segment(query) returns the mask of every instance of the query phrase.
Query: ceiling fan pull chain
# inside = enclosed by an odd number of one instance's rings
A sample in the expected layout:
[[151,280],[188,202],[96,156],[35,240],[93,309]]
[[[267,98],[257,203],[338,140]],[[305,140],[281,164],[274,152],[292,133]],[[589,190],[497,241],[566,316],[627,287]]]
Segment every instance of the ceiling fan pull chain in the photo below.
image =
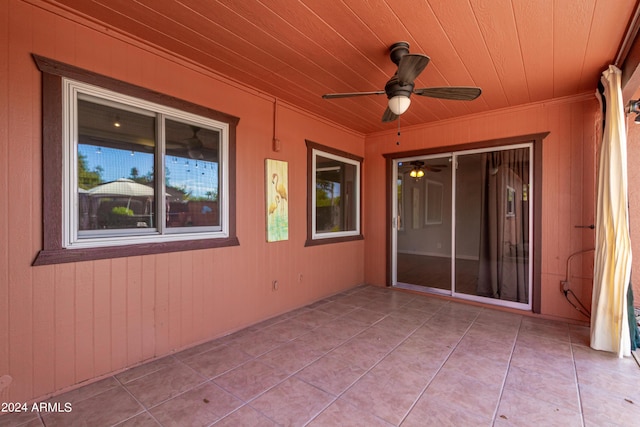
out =
[[397,134],[398,138],[396,144],[399,145],[400,145],[400,134],[401,136],[400,127],[400,117],[399,115],[397,119],[398,125],[398,129]]

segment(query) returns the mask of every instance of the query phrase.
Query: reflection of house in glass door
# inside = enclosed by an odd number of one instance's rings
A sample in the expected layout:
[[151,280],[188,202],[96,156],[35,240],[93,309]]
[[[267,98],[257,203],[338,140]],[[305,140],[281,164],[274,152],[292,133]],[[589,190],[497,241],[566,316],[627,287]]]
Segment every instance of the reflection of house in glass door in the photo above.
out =
[[[392,281],[394,286],[445,294],[467,299],[492,302],[513,307],[530,308],[531,261],[529,257],[532,165],[530,161],[532,147],[528,144],[496,149],[466,151],[442,155],[394,160],[394,169],[398,187],[394,202],[398,226],[393,229],[393,265]],[[416,168],[421,169],[425,175],[417,177]]]

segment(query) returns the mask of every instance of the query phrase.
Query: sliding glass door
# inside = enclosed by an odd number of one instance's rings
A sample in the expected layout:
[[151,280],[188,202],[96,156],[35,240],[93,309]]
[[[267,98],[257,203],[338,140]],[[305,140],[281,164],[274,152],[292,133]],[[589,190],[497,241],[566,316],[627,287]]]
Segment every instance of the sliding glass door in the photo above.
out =
[[452,180],[451,155],[408,159],[397,163],[397,223],[396,244],[397,281],[407,286],[428,287],[434,292],[451,293],[452,253],[451,237],[452,217],[451,202],[452,198]]
[[394,212],[392,278],[393,286],[446,294],[461,298],[493,303],[516,308],[530,309],[532,263],[530,257],[532,228],[530,219],[532,210],[532,144],[523,144],[506,147],[449,153],[445,155],[407,158],[394,161],[394,171],[397,178],[397,190],[394,195]]

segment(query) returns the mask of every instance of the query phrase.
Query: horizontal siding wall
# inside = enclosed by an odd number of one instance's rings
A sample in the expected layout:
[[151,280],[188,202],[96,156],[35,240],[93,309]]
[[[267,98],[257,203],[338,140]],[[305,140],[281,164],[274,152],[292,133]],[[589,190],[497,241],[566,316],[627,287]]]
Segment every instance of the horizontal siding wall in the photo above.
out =
[[[4,190],[0,207],[0,376],[9,374],[14,380],[1,397],[14,401],[31,400],[222,335],[364,282],[364,241],[305,248],[306,232],[306,138],[364,157],[364,136],[333,126],[279,102],[276,127],[282,148],[279,152],[272,151],[275,100],[154,50],[58,11],[53,12],[15,0],[0,2],[0,186]],[[34,267],[30,266],[42,245],[41,75],[30,56],[34,53],[240,117],[237,135],[237,234],[241,246],[224,248]],[[264,166],[266,157],[289,162],[289,241],[266,243]],[[272,291],[271,281],[278,280],[280,289]]]
[[[436,147],[443,147],[550,131],[543,143],[542,187],[542,267],[541,312],[546,315],[586,321],[565,299],[560,290],[560,281],[565,278],[567,261],[572,254],[594,246],[594,230],[574,228],[575,226],[595,224],[595,162],[598,103],[594,96],[586,95],[577,98],[561,99],[546,103],[533,104],[514,109],[467,117],[426,126],[401,129],[400,145],[396,131],[366,136],[365,210],[367,214],[366,232],[366,283],[385,285],[387,280],[386,263],[386,187],[384,170],[385,164],[384,154]],[[573,257],[571,264],[572,279],[571,288],[588,308],[591,303],[593,260],[592,253]]]

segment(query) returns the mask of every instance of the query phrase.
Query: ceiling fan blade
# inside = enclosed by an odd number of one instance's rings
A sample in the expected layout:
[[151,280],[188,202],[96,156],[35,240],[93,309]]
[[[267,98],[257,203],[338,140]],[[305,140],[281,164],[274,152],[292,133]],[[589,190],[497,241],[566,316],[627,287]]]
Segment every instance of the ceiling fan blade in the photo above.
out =
[[482,93],[481,88],[475,87],[432,87],[430,88],[424,88],[416,89],[412,92],[418,95],[436,98],[455,100],[474,100]]
[[430,59],[428,56],[421,54],[405,54],[400,60],[398,67],[397,76],[398,80],[401,84],[412,83],[428,64]]
[[333,99],[351,97],[363,96],[374,95],[380,95],[385,94],[385,91],[372,91],[368,92],[363,92],[341,93],[334,93],[321,95],[323,99]]
[[397,119],[399,116],[395,114],[387,107],[384,113],[383,112],[382,121],[383,123],[390,122],[391,122]]

